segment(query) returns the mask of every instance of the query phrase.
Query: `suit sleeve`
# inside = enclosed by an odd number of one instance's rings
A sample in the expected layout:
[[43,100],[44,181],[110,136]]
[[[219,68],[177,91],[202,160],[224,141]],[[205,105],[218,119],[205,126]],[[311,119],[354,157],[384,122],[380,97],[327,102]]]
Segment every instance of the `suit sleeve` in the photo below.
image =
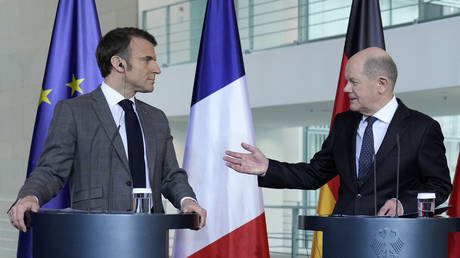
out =
[[[185,170],[179,167],[176,156],[174,147],[172,142],[173,138],[170,133],[169,124],[167,129],[168,135],[166,140],[166,144],[163,163],[162,168],[162,193],[176,208],[180,209],[180,202],[182,198],[186,197],[190,197],[196,200],[196,196],[188,182],[188,178]],[[163,118],[167,121],[167,118],[162,111]]]
[[336,132],[335,133],[336,127],[334,122],[333,128],[324,142],[320,151],[316,153],[309,163],[302,162],[298,163],[287,163],[269,159],[269,165],[266,175],[258,177],[259,185],[263,187],[278,188],[307,189],[317,189],[326,183],[335,176],[337,175],[336,165],[334,159],[334,144]]
[[19,192],[18,198],[22,198],[28,195],[35,195],[40,200],[40,206],[47,202],[52,198],[57,195],[58,191],[64,186],[67,180],[70,175],[74,159],[76,133],[76,129],[70,106],[65,101],[57,102],[49,128],[43,151],[39,158],[35,169],[32,171]]
[[436,193],[436,205],[439,205],[446,201],[452,189],[449,171],[445,154],[446,151],[443,142],[444,138],[439,123],[432,119],[432,122],[425,131],[417,154],[417,162],[419,165],[419,179],[420,183],[416,188],[416,190],[404,191],[401,194],[401,201],[404,206],[417,207],[417,194],[420,192],[432,192]]

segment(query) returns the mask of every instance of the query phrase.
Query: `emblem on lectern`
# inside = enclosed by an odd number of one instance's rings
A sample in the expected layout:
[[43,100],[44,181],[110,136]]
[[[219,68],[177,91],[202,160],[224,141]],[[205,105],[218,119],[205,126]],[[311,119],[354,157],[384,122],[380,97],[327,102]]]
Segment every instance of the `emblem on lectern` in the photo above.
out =
[[404,247],[404,243],[401,239],[397,230],[395,229],[384,228],[378,230],[374,237],[371,241],[370,246],[378,258],[398,258],[400,253]]

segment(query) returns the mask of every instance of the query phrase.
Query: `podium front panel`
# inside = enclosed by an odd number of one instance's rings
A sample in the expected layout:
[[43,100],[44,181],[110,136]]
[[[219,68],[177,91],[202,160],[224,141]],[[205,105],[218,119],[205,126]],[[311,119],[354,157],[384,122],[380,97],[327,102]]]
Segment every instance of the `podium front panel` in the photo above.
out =
[[460,219],[415,218],[362,217],[329,217],[307,216],[299,216],[299,229],[323,231],[323,258],[334,258],[338,257],[345,258],[367,257],[365,258],[382,257],[414,258],[415,257],[432,258],[447,257],[448,247],[448,232],[453,232],[460,231]]
[[104,257],[117,258],[134,257],[138,258],[149,257],[165,257],[168,253],[166,242],[167,230],[177,228],[192,228],[198,226],[198,216],[190,214],[167,215],[161,214],[107,214],[56,212],[40,212],[32,215],[33,244],[34,258],[51,258],[55,257],[78,258],[97,258]]

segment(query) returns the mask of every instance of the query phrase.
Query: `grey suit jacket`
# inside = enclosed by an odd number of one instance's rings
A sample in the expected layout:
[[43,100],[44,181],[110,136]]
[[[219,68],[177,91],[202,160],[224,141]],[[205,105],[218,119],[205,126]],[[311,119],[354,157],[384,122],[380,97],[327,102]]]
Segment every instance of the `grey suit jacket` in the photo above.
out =
[[[92,92],[73,99],[65,100],[58,103],[55,108],[42,154],[37,162],[37,166],[28,178],[18,194],[18,199],[31,194],[38,197],[41,205],[49,201],[68,181],[70,186],[71,200],[71,205],[73,209],[126,211],[132,209],[132,180],[123,144],[109,107],[100,87]],[[186,173],[178,165],[166,116],[162,111],[136,99],[136,107],[144,133],[149,170],[150,184],[152,188],[154,206],[153,212],[164,212],[161,201],[161,193],[177,208],[180,208],[180,200],[184,197],[196,198],[194,193],[188,182]]]

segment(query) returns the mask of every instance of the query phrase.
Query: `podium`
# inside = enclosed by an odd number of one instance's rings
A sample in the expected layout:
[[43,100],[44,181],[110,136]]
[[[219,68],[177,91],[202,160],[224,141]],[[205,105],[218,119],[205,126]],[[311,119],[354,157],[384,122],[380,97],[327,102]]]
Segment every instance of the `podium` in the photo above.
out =
[[410,258],[418,257],[431,258],[448,257],[448,232],[460,232],[460,218],[400,218],[378,217],[349,216],[341,217],[298,216],[298,228],[305,230],[323,231],[323,258],[352,258],[363,257],[368,258],[387,257]]
[[139,258],[150,257],[167,257],[168,253],[167,244],[167,233],[168,229],[195,228],[199,225],[199,217],[195,214],[144,214],[122,213],[95,213],[53,210],[41,210],[37,213],[32,213],[31,223],[33,238],[33,258],[59,258],[63,257],[70,258],[99,258],[103,257],[118,258],[134,257]]

